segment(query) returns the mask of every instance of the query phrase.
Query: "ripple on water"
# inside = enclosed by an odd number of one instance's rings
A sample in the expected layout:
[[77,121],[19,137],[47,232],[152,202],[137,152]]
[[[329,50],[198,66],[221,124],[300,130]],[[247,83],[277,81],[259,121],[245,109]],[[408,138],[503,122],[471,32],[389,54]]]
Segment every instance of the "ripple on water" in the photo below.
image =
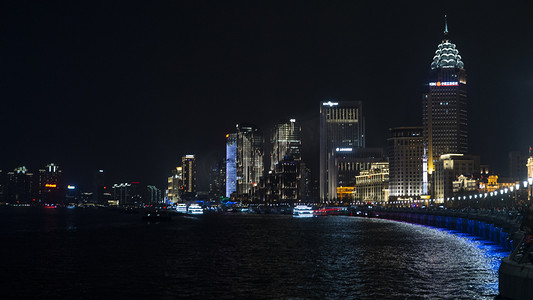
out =
[[[196,219],[177,218],[166,224],[145,224],[138,219],[110,219],[93,225],[86,216],[71,215],[66,223],[62,221],[60,212],[57,220],[47,217],[48,225],[68,224],[77,230],[32,231],[32,225],[25,224],[26,232],[2,231],[2,237],[10,247],[2,252],[4,271],[0,282],[12,282],[6,297],[91,298],[168,298],[183,297],[221,299],[228,298],[277,298],[300,299],[335,298],[368,299],[489,299],[497,294],[497,268],[501,259],[509,253],[494,245],[467,235],[445,230],[391,221],[350,217],[329,217],[306,219],[296,219],[289,216],[223,215],[204,216]],[[30,287],[25,282],[33,282]]]

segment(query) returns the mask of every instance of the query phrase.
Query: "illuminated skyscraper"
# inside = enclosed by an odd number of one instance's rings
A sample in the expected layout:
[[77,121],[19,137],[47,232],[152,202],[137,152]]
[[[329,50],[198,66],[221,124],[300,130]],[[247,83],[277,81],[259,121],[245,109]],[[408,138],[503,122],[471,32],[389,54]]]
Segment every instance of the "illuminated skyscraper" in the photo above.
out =
[[362,105],[361,101],[337,102],[327,101],[320,104],[320,201],[331,201],[337,198],[338,175],[337,154],[341,154],[355,151],[359,148],[365,148],[364,126],[364,122],[362,114]]
[[260,130],[253,125],[247,124],[236,124],[236,133],[226,135],[226,196],[230,196],[235,191],[239,195],[247,195],[253,198],[262,177],[264,168],[263,163],[263,136]]
[[34,184],[34,178],[33,173],[28,172],[27,168],[24,166],[17,168],[13,171],[7,173],[8,178],[7,187],[7,195],[6,199],[8,203],[31,203],[33,200],[35,195]]
[[237,187],[237,133],[231,133],[226,135],[226,182],[225,180],[226,186],[226,197],[230,197],[232,193],[236,191]]
[[389,129],[390,133],[390,138],[388,139],[389,159],[389,180],[390,196],[393,200],[400,198],[410,198],[415,199],[423,194],[423,148],[422,127],[398,127]]
[[466,72],[461,58],[455,44],[451,43],[448,36],[447,22],[445,22],[444,38],[438,46],[431,64],[429,91],[423,95],[423,129],[424,143],[427,150],[427,170],[430,175],[434,172],[436,163],[442,154],[466,154],[468,150],[467,105]]
[[270,170],[275,171],[275,166],[287,156],[291,156],[293,160],[298,161],[301,159],[301,128],[295,119],[290,119],[289,122],[279,123],[275,125],[272,136],[272,144],[271,163]]
[[267,195],[271,195],[267,201],[283,203],[295,203],[302,200],[302,196],[304,192],[305,183],[302,179],[302,169],[303,165],[301,159],[301,128],[295,119],[290,119],[288,122],[278,123],[274,128],[271,140],[272,144],[270,181],[271,184],[267,187]]
[[195,196],[197,191],[196,190],[196,160],[194,155],[186,155],[182,157],[182,198],[191,198]]
[[172,172],[171,176],[169,177],[168,178],[168,184],[166,194],[167,200],[172,203],[176,203],[180,201],[181,199],[182,189],[181,191],[182,186],[182,182],[183,176],[182,167],[180,166],[181,167],[176,167]]
[[63,194],[64,190],[61,183],[62,173],[61,169],[53,163],[51,163],[43,169],[39,169],[38,181],[38,185],[37,196],[38,200],[47,203],[59,203],[65,199]]

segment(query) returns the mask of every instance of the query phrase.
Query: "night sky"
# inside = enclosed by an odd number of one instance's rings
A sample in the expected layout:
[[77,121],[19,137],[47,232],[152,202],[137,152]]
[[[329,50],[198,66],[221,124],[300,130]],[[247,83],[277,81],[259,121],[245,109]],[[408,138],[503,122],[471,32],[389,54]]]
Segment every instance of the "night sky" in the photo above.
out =
[[435,2],[421,6],[379,1],[288,1],[284,2],[258,1],[169,2],[135,1],[38,2],[4,1],[0,7],[0,82],[2,141],[0,149],[0,170],[11,170],[24,164],[33,171],[50,162],[60,164],[71,184],[86,184],[95,169],[106,169],[107,183],[138,180],[164,188],[168,174],[184,154],[196,154],[199,161],[200,189],[206,189],[205,171],[208,165],[224,155],[224,137],[240,122],[253,122],[268,134],[276,121],[294,117],[303,123],[303,159],[318,173],[318,122],[319,102],[330,100],[362,100],[366,124],[367,147],[384,147],[390,126],[421,125],[421,103],[434,53],[443,36],[444,13],[448,15],[450,38],[457,46],[468,74],[469,110],[469,141],[471,151],[497,171],[507,172],[507,153],[512,150],[526,151],[533,141],[533,18],[528,7],[479,5],[463,2]]

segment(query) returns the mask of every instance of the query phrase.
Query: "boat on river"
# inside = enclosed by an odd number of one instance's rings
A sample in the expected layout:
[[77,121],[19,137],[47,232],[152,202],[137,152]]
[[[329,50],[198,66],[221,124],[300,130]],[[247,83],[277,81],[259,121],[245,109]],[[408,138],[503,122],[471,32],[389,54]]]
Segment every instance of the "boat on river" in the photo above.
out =
[[184,203],[179,203],[176,208],[176,212],[179,213],[181,213],[186,214],[187,212],[187,205]]
[[294,207],[293,212],[293,217],[302,218],[313,217],[315,216],[313,208],[309,206],[303,205],[298,205]]
[[188,214],[196,215],[203,214],[203,209],[200,205],[196,204],[191,204],[188,209]]

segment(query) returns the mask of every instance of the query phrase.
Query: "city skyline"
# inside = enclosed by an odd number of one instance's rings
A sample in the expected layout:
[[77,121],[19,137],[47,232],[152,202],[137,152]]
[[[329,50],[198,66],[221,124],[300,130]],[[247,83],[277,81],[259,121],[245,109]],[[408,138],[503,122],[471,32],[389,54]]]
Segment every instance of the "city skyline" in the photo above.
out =
[[[387,11],[373,5],[309,3],[303,7],[293,4],[252,4],[227,6],[216,3],[152,5],[143,14],[144,7],[135,3],[122,7],[117,4],[104,7],[85,4],[3,4],[3,11],[10,13],[3,19],[4,43],[0,54],[5,60],[1,88],[6,107],[2,115],[3,126],[8,128],[0,169],[9,170],[25,165],[32,170],[52,161],[62,166],[65,173],[81,181],[96,168],[105,169],[110,183],[134,179],[163,187],[169,171],[177,165],[181,156],[190,153],[197,154],[199,164],[224,156],[224,136],[238,123],[251,122],[265,131],[271,130],[276,120],[294,118],[302,124],[302,156],[316,178],[318,171],[318,104],[323,101],[361,101],[365,109],[367,147],[385,147],[389,128],[399,126],[418,126],[422,125],[420,96],[427,88],[429,66],[436,46],[441,41],[445,12],[448,16],[450,39],[459,47],[468,71],[469,151],[500,173],[507,172],[508,152],[518,150],[525,152],[533,141],[532,122],[526,113],[533,110],[533,56],[527,54],[533,43],[526,33],[532,22],[523,10],[510,7],[496,9],[466,5],[460,9],[446,11],[435,5],[424,8],[394,4]],[[209,166],[199,166],[199,177],[204,176]]]

